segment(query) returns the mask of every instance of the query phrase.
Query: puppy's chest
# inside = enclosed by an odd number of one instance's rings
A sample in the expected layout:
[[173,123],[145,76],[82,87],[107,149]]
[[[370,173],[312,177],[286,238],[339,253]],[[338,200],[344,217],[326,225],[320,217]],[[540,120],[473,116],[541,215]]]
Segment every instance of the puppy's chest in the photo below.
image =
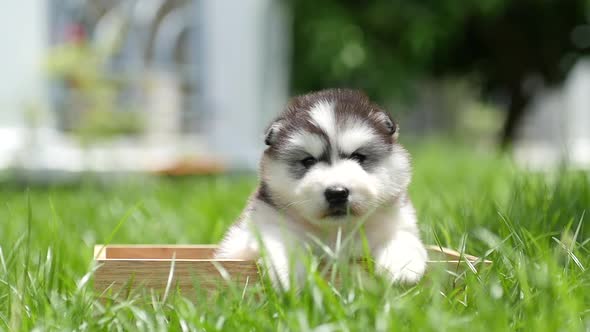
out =
[[318,226],[278,212],[272,207],[262,204],[248,214],[246,220],[254,223],[259,230],[278,239],[285,247],[306,247],[319,255],[336,253],[340,252],[353,255],[364,255],[364,243],[371,250],[378,248],[394,236],[397,214],[391,209],[378,211],[365,221],[362,226],[357,223],[360,221],[350,221],[340,225]]
[[336,228],[328,231],[308,233],[299,238],[304,241],[307,246],[311,248],[313,253],[317,255],[322,255],[326,254],[335,255],[345,255],[358,257],[366,254],[366,249],[373,250],[380,246],[388,236],[389,231],[385,229],[383,234],[375,232],[371,229],[367,230],[363,228],[362,231],[357,228],[352,230],[345,228]]

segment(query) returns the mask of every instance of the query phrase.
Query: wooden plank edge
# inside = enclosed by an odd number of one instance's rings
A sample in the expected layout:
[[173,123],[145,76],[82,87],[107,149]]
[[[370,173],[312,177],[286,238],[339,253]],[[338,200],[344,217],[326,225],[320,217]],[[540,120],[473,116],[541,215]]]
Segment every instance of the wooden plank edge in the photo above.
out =
[[[214,249],[218,247],[217,245],[211,244],[181,245],[183,244],[171,245],[164,244],[164,245],[135,244],[129,245],[116,244],[110,245],[96,244],[94,247],[94,260],[115,260],[115,258],[106,258],[106,252],[109,248],[122,249],[126,248],[141,249],[186,249]],[[486,265],[492,265],[492,261],[457,251],[449,248],[442,247],[435,245],[427,245],[426,247],[427,251],[435,253],[443,254],[452,259],[445,260],[437,260],[431,262],[446,262],[467,260],[472,263],[476,262],[480,262]],[[230,259],[177,259],[175,261],[181,261],[185,260],[194,261],[242,261],[244,260]],[[151,260],[155,261],[168,260],[172,259],[146,259],[116,258],[116,260]]]

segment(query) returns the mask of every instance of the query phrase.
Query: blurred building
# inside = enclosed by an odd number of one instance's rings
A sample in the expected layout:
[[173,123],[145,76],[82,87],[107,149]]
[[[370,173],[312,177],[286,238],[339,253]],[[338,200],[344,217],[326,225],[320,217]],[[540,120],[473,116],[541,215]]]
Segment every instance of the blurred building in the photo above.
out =
[[287,17],[281,3],[270,0],[219,1],[215,0],[144,0],[138,1],[24,0],[4,3],[0,16],[0,40],[4,48],[0,55],[3,77],[0,83],[0,168],[14,167],[27,169],[77,171],[88,169],[106,171],[136,171],[161,169],[185,159],[219,159],[229,168],[254,169],[263,145],[262,135],[266,124],[283,106],[287,96],[287,35]]
[[544,169],[557,167],[564,164],[574,168],[585,169],[590,169],[590,58],[577,63],[562,86],[554,88],[543,88],[536,94],[522,123],[517,140],[514,153],[517,162],[530,169]]

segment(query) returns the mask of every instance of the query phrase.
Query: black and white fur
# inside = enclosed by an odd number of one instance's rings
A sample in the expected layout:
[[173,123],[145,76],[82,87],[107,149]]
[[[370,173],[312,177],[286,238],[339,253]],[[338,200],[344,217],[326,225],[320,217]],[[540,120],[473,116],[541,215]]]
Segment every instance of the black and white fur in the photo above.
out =
[[403,283],[415,283],[423,276],[426,267],[427,255],[419,236],[414,209],[407,193],[411,172],[409,154],[397,143],[398,129],[387,113],[382,110],[359,91],[335,89],[321,91],[293,98],[285,110],[268,128],[265,141],[268,146],[262,157],[260,165],[260,183],[240,218],[227,232],[216,254],[217,258],[258,259],[261,252],[259,243],[263,244],[273,271],[274,281],[289,288],[290,273],[289,254],[291,250],[305,247],[337,249],[342,238],[351,237],[354,255],[362,255],[362,241],[358,233],[358,223],[363,223],[365,236],[377,265],[389,273],[393,281]]

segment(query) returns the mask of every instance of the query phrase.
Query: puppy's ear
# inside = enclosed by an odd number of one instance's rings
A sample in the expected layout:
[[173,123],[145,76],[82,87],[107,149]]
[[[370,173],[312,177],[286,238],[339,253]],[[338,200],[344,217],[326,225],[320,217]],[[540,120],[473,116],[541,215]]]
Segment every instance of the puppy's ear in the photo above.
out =
[[265,139],[264,141],[267,146],[269,146],[273,145],[276,141],[277,136],[279,131],[280,130],[282,125],[280,120],[276,120],[270,125],[266,131],[265,135]]
[[393,120],[388,113],[381,111],[376,113],[375,113],[374,117],[376,121],[380,123],[385,127],[389,134],[393,136],[394,139],[397,139],[399,135],[399,128],[395,122]]
[[389,130],[390,136],[391,134],[396,141],[399,136],[399,126],[389,117],[388,117],[385,124],[387,129]]

